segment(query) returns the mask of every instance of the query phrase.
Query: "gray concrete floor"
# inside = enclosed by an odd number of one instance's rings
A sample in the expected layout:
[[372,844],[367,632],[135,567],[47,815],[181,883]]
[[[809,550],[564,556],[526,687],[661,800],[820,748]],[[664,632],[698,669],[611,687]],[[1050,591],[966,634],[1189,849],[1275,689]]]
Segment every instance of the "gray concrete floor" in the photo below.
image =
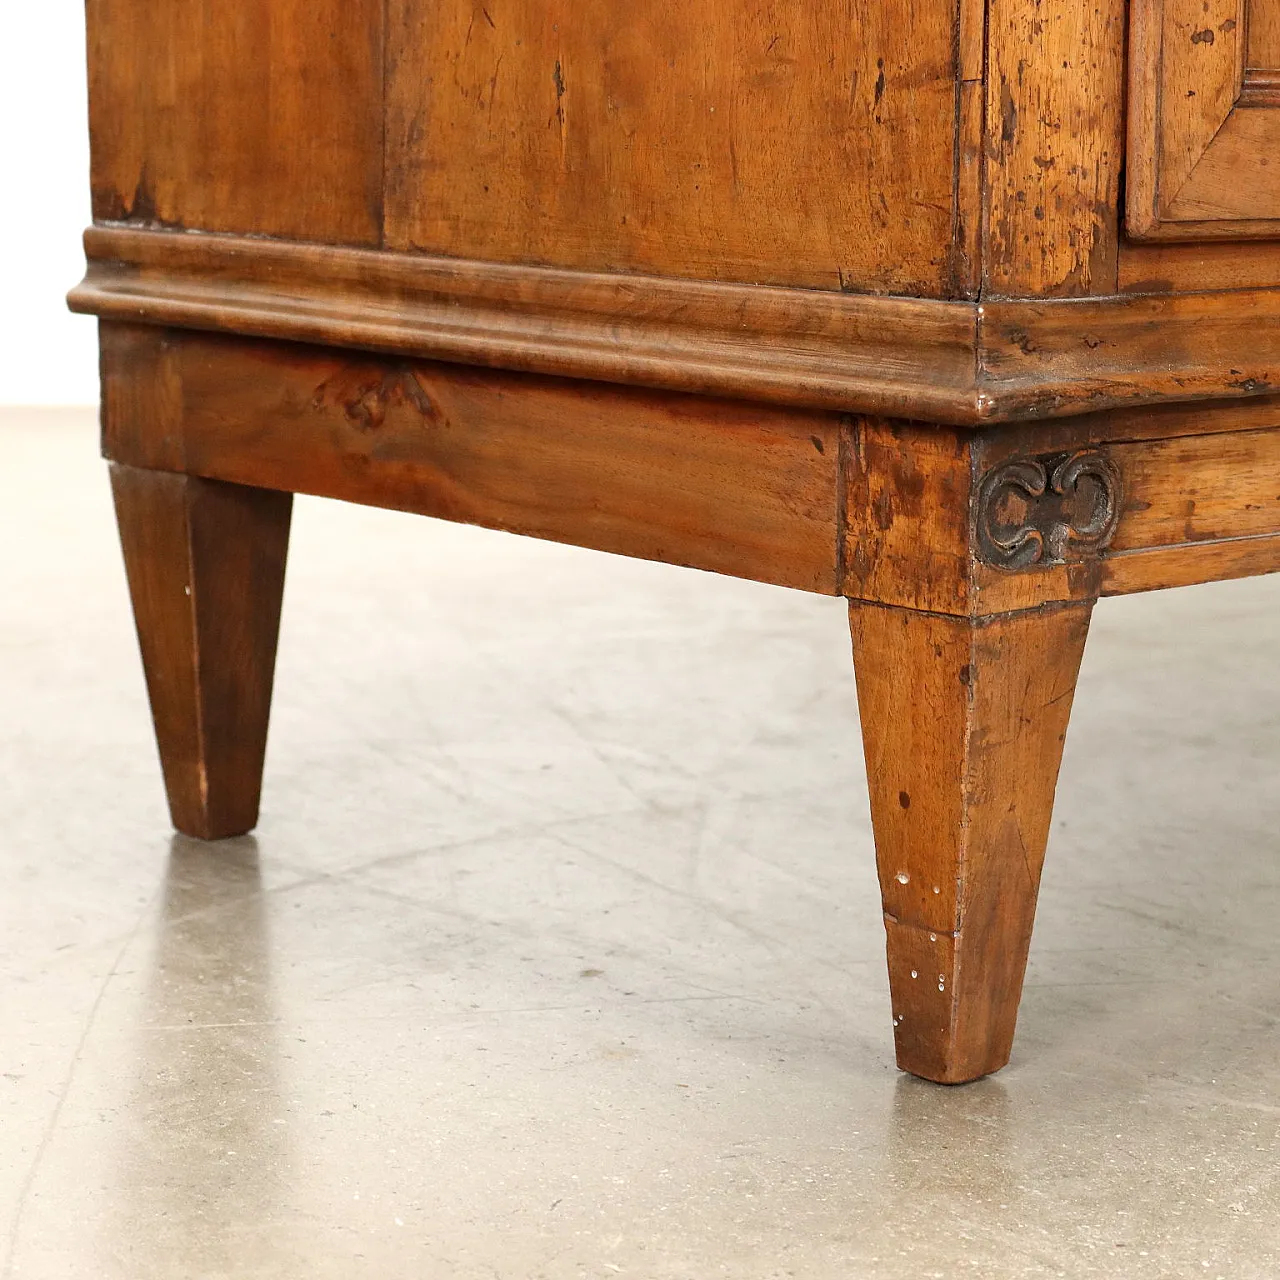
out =
[[0,422],[0,1276],[46,1280],[204,1277],[565,1278],[1230,1277],[1280,1275],[1280,942],[1280,581],[1258,580],[1105,603],[1098,608],[1068,744],[1015,1060],[998,1078],[950,1091],[896,1073],[846,621],[840,602],[337,504],[298,502],[261,827],[255,838],[209,847],[170,837],[102,466],[88,413],[9,413]]

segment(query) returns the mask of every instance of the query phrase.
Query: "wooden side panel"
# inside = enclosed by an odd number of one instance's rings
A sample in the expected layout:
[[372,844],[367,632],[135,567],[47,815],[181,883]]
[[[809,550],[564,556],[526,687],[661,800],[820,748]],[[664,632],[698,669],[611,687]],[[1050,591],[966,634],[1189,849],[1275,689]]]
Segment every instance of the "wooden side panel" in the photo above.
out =
[[184,459],[182,432],[182,385],[178,357],[181,342],[169,340],[162,332],[150,327],[118,325],[103,322],[99,326],[101,418],[104,453],[139,465],[166,471],[182,471]]
[[1121,243],[1119,287],[1122,292],[1146,293],[1269,288],[1280,288],[1280,244],[1254,241],[1245,243],[1194,243],[1176,244],[1125,241]]
[[989,11],[989,67],[987,89],[987,236],[984,258],[986,290],[994,296],[1069,296],[1112,293],[1116,280],[1119,181],[1123,157],[1125,0],[1097,0],[1093,3],[1028,4],[1023,0],[991,0]]
[[[149,341],[167,347],[163,358],[138,359],[149,336],[121,325],[104,327],[104,373],[109,384],[140,378],[128,401],[135,405],[153,392],[160,402],[153,434],[140,435],[136,423],[107,411],[104,451],[114,460],[159,469],[175,465],[171,411],[177,382],[181,469],[214,479],[357,501],[837,595],[839,418],[833,415],[322,350],[295,345],[152,330]],[[117,393],[107,405],[127,402]]]
[[1125,489],[1124,512],[1113,543],[1113,551],[1207,541],[1257,537],[1280,533],[1280,429],[1274,429],[1116,445],[1110,451],[1123,477]]
[[386,242],[390,247],[502,261],[825,288],[941,296],[951,292],[956,125],[957,6],[920,0],[763,4],[756,0],[629,0],[624,21],[616,0],[390,0]]
[[1280,572],[1280,535],[1230,541],[1184,544],[1107,556],[1102,565],[1102,594],[1110,596],[1234,579]]
[[209,4],[203,0],[87,0],[94,218],[376,246],[381,233],[383,0],[274,0],[270,2]]
[[966,81],[960,85],[959,112],[960,140],[958,149],[959,167],[958,171],[955,258],[955,292],[958,297],[977,298],[982,290],[982,166],[985,86],[979,81]]

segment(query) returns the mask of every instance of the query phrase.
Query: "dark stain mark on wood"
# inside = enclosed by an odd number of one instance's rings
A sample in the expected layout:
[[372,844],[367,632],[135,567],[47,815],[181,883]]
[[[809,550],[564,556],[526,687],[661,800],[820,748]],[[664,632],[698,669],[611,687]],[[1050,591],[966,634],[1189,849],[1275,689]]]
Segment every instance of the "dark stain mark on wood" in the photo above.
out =
[[340,406],[347,422],[360,431],[375,432],[384,425],[390,407],[409,404],[430,424],[437,425],[442,421],[440,411],[419,381],[414,370],[405,364],[388,368],[369,368],[353,367],[344,369],[321,385],[314,394],[313,407],[319,409],[329,406]]
[[1018,118],[1018,110],[1010,87],[1007,81],[1002,84],[1001,103],[1001,143],[1007,147],[1013,144],[1016,134]]
[[117,190],[98,191],[95,197],[95,216],[102,221],[142,223],[150,227],[177,230],[185,229],[184,224],[178,221],[161,217],[158,211],[148,170],[145,164],[141,170],[132,197],[127,199]]

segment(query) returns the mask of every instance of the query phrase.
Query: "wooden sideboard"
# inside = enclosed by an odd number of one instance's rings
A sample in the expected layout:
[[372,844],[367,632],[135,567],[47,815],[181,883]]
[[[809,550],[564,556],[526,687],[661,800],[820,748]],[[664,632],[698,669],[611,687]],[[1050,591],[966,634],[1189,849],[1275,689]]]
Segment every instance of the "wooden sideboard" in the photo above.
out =
[[958,1083],[1001,1068],[1010,1052],[1064,735],[1092,607],[1101,596],[1280,570],[1280,0],[952,0],[813,0],[805,5],[718,0],[88,0],[94,226],[86,234],[88,273],[70,303],[101,318],[103,433],[171,810],[180,830],[210,840],[248,831],[256,821],[293,492],[376,504],[848,598],[883,903],[898,1064],[929,1079]]

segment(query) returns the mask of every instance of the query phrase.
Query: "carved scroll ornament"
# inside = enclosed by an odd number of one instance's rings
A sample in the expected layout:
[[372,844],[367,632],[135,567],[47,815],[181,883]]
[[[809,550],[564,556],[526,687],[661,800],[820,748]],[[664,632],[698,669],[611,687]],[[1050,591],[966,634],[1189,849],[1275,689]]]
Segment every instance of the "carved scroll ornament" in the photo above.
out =
[[987,475],[980,490],[977,514],[978,553],[982,559],[998,567],[1010,570],[1082,560],[1102,553],[1113,538],[1120,514],[1120,477],[1113,463],[1101,451],[1087,450],[1065,456],[1015,460],[1004,463]]

